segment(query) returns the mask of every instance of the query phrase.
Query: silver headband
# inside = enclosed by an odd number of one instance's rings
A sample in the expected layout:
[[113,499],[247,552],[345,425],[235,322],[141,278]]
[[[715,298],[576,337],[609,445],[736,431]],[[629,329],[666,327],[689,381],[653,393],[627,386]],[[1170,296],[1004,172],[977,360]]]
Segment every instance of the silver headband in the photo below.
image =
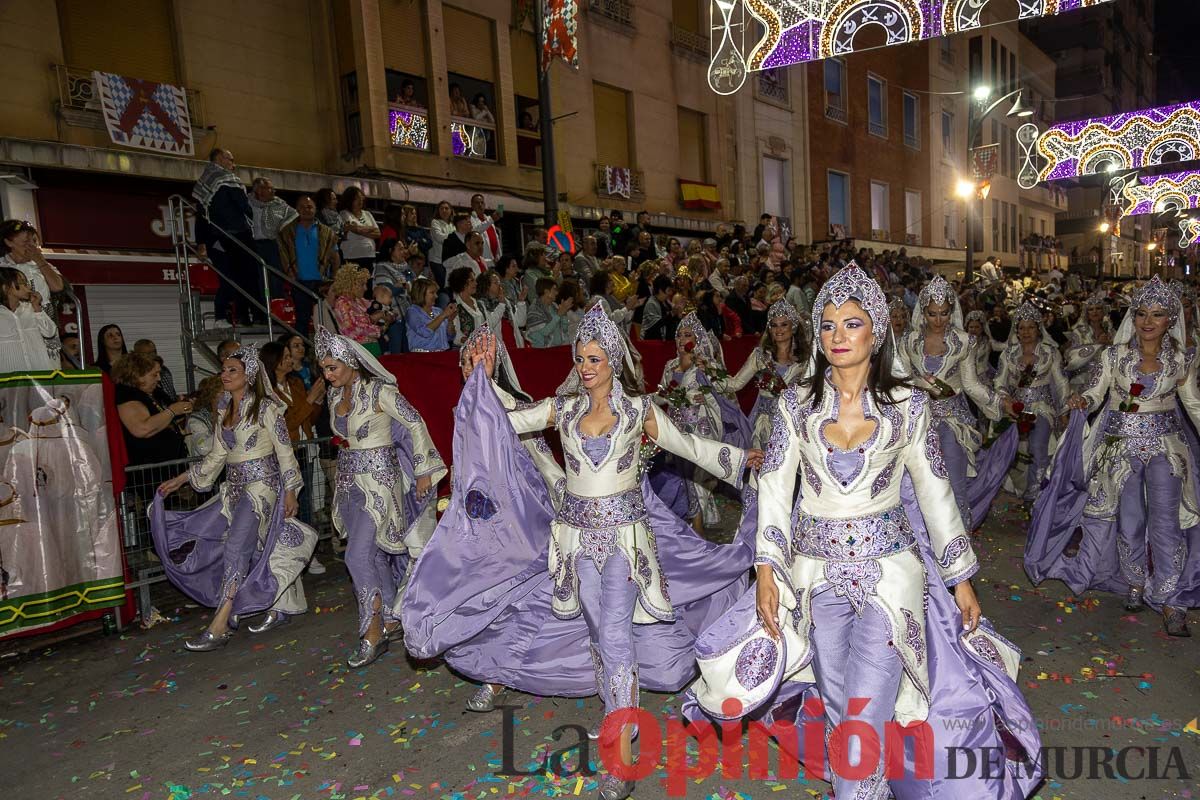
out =
[[769,322],[777,318],[782,317],[787,318],[792,325],[794,330],[799,330],[802,325],[802,319],[799,313],[791,303],[785,299],[780,299],[773,304],[768,310],[767,316]]
[[315,349],[318,362],[330,357],[341,361],[353,369],[358,369],[362,366],[353,349],[345,338],[333,333],[323,326],[318,326],[315,337]]
[[242,345],[228,356],[228,358],[235,358],[243,361],[247,383],[253,384],[260,370],[261,364],[257,345],[252,343],[247,343]]
[[1036,323],[1040,329],[1043,323],[1043,315],[1041,311],[1029,301],[1023,303],[1012,313],[1011,318],[1015,328],[1017,324],[1023,321],[1031,321]]
[[967,314],[965,322],[969,324],[971,321],[978,320],[982,326],[983,325],[986,331],[987,323],[987,318],[985,313],[980,310],[973,310]]
[[887,299],[878,283],[852,261],[848,265],[828,279],[819,291],[813,304],[812,319],[814,335],[818,348],[824,353],[819,331],[825,305],[831,304],[839,308],[851,299],[857,300],[870,317],[875,338],[872,354],[878,353],[889,334],[889,315]]

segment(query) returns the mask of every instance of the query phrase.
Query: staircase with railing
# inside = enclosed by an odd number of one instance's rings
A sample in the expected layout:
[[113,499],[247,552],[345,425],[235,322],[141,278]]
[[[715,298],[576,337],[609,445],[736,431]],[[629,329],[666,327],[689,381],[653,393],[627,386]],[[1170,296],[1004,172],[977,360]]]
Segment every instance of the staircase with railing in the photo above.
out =
[[[208,224],[221,239],[222,245],[237,247],[248,253],[262,273],[263,296],[255,297],[201,253],[196,244],[188,239],[186,217],[189,213],[198,217],[203,213],[194,203],[177,194],[169,198],[170,233],[174,252],[179,293],[182,348],[189,393],[196,389],[196,372],[216,373],[220,367],[216,348],[221,341],[233,338],[242,341],[273,339],[280,333],[287,332],[298,335],[311,345],[309,331],[300,331],[272,312],[272,300],[282,295],[272,295],[272,279],[279,285],[287,286],[293,296],[300,294],[309,296],[314,302],[314,322],[324,317],[324,298],[268,263],[240,240],[217,225]],[[214,314],[203,310],[204,295],[193,287],[190,270],[198,266],[206,267],[238,294],[237,303],[247,302],[266,321],[266,325],[223,327],[218,325]],[[196,363],[198,353],[207,363]]]

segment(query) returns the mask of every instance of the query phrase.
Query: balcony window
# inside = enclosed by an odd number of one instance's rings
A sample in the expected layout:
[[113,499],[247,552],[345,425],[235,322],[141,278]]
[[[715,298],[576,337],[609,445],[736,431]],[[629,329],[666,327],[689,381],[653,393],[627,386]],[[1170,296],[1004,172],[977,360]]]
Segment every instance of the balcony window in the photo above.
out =
[[828,202],[828,211],[830,234],[835,238],[844,238],[850,234],[850,212],[849,175],[840,172],[829,170],[827,174]]
[[827,58],[824,65],[825,99],[826,117],[843,123],[847,122],[845,82],[845,63],[841,59],[833,58]]
[[868,126],[870,134],[887,138],[887,131],[886,82],[874,76],[868,76]]
[[536,168],[541,168],[542,162],[540,124],[540,107],[537,99],[516,95],[516,106],[518,118],[517,137],[517,143],[518,163],[522,166]]
[[488,161],[496,161],[496,122],[494,114],[494,88],[491,83],[455,73],[448,73],[449,97],[451,109],[451,139],[452,153],[459,157]]
[[942,137],[943,153],[944,157],[952,158],[955,150],[954,141],[954,117],[953,113],[946,111],[942,111]]
[[870,185],[870,201],[872,238],[881,241],[887,241],[890,237],[890,230],[889,189],[888,184],[872,181]]
[[760,100],[766,100],[781,106],[787,107],[789,103],[788,76],[786,67],[776,67],[758,71],[755,86],[756,94]]
[[431,150],[431,142],[428,109],[428,83],[423,77],[388,69],[386,73],[386,82],[389,101],[389,125],[390,139],[393,146],[427,152]]
[[918,96],[904,91],[903,98],[903,110],[904,142],[906,146],[915,149],[920,149],[920,100]]

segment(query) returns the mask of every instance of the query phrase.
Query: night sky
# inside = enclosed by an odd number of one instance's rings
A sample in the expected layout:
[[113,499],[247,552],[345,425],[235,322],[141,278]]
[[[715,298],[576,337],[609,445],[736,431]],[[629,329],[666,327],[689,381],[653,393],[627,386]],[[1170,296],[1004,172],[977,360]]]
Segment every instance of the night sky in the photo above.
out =
[[1200,27],[1200,0],[1155,0],[1156,22],[1156,38],[1155,51],[1159,58],[1158,81],[1160,105],[1200,98],[1200,52],[1196,47],[1195,33]]

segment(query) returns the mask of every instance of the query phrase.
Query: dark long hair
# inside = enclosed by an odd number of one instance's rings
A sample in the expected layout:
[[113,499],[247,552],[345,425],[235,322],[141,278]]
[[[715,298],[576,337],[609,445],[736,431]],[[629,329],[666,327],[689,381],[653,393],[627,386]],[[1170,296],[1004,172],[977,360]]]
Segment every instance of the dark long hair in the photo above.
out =
[[[811,358],[811,349],[813,345],[806,334],[803,324],[793,322],[792,351],[791,356],[794,363],[803,364]],[[776,358],[776,353],[770,329],[770,320],[768,318],[766,328],[760,342],[760,348],[773,362]]]
[[[894,339],[889,329],[882,332],[885,341],[879,351],[871,357],[871,366],[868,374],[867,387],[872,400],[877,406],[893,405],[901,401],[894,396],[894,390],[902,388],[912,388],[905,380],[894,375],[892,369],[895,352]],[[800,382],[801,386],[809,390],[811,408],[817,408],[822,404],[825,385],[825,375],[830,365],[818,343],[814,342],[815,354],[815,369],[812,375]],[[819,330],[813,336],[819,336]]]
[[[121,330],[120,326],[116,324],[107,324],[100,328],[97,334],[97,340],[95,362],[96,367],[107,373],[111,372],[113,362],[109,360],[104,342],[106,333],[111,329]],[[127,345],[122,332],[122,353],[123,355],[128,353]]]
[[[267,399],[266,391],[264,387],[266,381],[274,382],[273,372],[269,374],[266,371],[266,365],[262,363],[260,358],[260,371],[253,381],[247,380],[247,385],[243,391],[251,393],[253,398],[246,419],[258,421],[264,404]],[[232,425],[235,410],[231,402],[221,423],[227,427]],[[230,355],[230,359],[241,361],[245,369],[245,362],[236,355]]]

